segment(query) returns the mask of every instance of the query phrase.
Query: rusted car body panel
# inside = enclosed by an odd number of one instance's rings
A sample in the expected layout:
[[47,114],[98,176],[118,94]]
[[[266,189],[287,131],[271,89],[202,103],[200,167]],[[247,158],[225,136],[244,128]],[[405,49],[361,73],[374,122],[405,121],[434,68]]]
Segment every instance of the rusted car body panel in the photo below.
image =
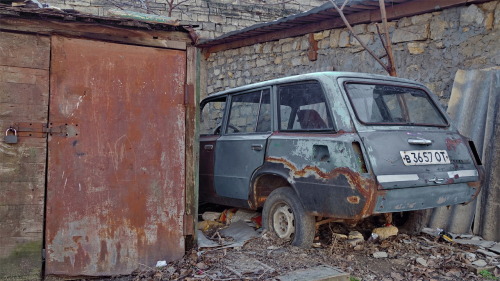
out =
[[51,88],[49,122],[51,127],[62,126],[66,130],[61,133],[52,133],[49,137],[46,231],[46,274],[67,276],[128,274],[138,268],[140,264],[153,265],[159,260],[176,260],[184,255],[185,173],[185,120],[184,91],[186,68],[186,52],[180,51],[148,48],[53,36],[52,43]]
[[[417,126],[401,124],[365,124],[358,119],[344,85],[352,82],[377,84],[418,89],[422,94],[431,92],[420,84],[409,80],[369,74],[328,72],[302,75],[273,80],[237,88],[212,95],[202,102],[202,107],[213,99],[227,96],[229,108],[232,95],[264,87],[272,87],[273,126],[271,135],[266,135],[265,157],[259,164],[246,162],[244,169],[253,171],[252,179],[220,189],[215,182],[214,192],[199,200],[224,204],[230,199],[246,200],[246,206],[255,209],[262,207],[271,190],[287,185],[294,189],[306,211],[311,215],[341,219],[360,219],[374,214],[415,210],[469,202],[477,195],[482,170],[473,156],[467,140],[459,134],[441,109],[436,106],[435,110],[442,120],[439,126]],[[305,81],[313,81],[320,84],[325,94],[328,107],[327,115],[332,116],[333,130],[287,131],[279,129],[283,122],[279,118],[280,86],[291,85]],[[404,151],[425,151],[437,152],[447,150],[450,164],[424,165],[405,165],[400,154]],[[251,151],[226,150],[214,152],[215,158],[203,159],[204,152],[201,146],[201,166],[208,165],[203,161],[215,161],[215,175],[218,163],[231,162],[235,159],[246,159]],[[226,119],[221,126],[221,138],[233,138],[251,145],[256,133],[234,135],[225,132],[228,125]],[[209,134],[201,136],[201,143],[213,136]],[[204,194],[204,183],[200,181],[200,194]],[[224,173],[233,174],[226,169]],[[225,109],[227,117],[229,109]],[[431,97],[436,105],[435,98]]]

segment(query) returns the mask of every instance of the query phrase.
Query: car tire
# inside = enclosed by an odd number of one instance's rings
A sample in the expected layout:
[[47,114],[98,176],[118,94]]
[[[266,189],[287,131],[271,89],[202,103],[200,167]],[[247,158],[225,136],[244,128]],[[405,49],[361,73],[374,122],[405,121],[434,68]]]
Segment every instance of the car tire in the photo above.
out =
[[307,248],[312,246],[315,233],[315,217],[306,213],[302,204],[293,190],[289,187],[282,187],[275,190],[269,195],[264,204],[263,211],[263,224],[264,228],[274,233],[280,238],[290,241],[291,245]]

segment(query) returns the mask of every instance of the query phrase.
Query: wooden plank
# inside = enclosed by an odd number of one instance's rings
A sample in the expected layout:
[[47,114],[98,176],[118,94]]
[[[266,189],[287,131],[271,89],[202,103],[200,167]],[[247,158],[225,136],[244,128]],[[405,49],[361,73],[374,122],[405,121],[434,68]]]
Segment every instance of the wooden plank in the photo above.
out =
[[[198,119],[198,113],[197,106],[199,102],[199,53],[197,49],[193,47],[188,47],[187,51],[186,90],[186,97],[185,101],[186,107],[186,115],[185,119],[186,127],[185,145],[186,161],[185,163],[186,167],[185,172],[186,170],[186,215],[192,220],[189,225],[186,221],[185,224],[193,227],[196,225],[197,217],[197,212],[198,198],[197,194],[198,170],[198,141],[197,137]],[[194,234],[194,229],[189,229],[187,234]],[[187,243],[195,241],[186,241]]]
[[[43,216],[43,205],[39,204],[33,205],[29,204],[27,205],[6,205],[0,206],[0,222],[2,225],[7,224],[15,224],[26,223],[41,223]],[[2,232],[7,230],[2,227]]]
[[43,205],[44,201],[44,184],[38,184],[35,182],[12,182],[7,186],[3,187],[0,191],[0,206],[11,205],[19,205],[34,204]]
[[45,20],[25,19],[13,17],[4,17],[0,19],[0,30],[19,31],[39,34],[44,35],[52,35],[54,34],[72,37],[92,39],[104,41],[146,46],[173,49],[186,50],[186,43],[191,43],[192,41],[188,33],[184,32],[176,31],[141,30],[123,27],[116,27],[92,23],[72,22],[65,22],[53,20]]
[[[22,163],[20,160],[14,159],[7,162],[0,163],[0,171],[1,179],[0,184],[2,185],[1,188],[4,188],[4,185],[7,185],[11,182],[36,182],[38,178],[42,177],[45,178],[45,163]],[[6,156],[1,158],[6,159]]]
[[[45,186],[46,156],[46,139],[38,138],[20,137],[17,144],[6,144],[1,137],[0,144],[0,275],[4,279],[21,280],[34,280],[40,278],[42,263],[41,251],[43,239],[43,221]],[[18,122],[39,122],[46,123],[48,114],[49,80],[50,38],[45,36],[0,32],[0,134],[4,134],[6,128]]]
[[0,51],[0,65],[7,66],[11,66],[41,69],[49,69],[49,57],[47,56],[39,55],[49,53],[50,43],[50,38],[46,36],[35,36],[24,34],[5,32],[0,32]]

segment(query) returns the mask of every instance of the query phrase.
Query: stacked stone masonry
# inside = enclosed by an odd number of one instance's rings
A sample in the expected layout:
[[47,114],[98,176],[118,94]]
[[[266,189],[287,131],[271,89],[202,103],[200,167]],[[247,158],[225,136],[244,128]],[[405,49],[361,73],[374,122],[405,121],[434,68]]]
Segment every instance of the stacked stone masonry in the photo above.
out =
[[[481,69],[500,66],[500,2],[493,1],[478,5],[463,6],[432,13],[403,18],[389,23],[390,33],[392,40],[398,76],[422,82],[441,98],[442,104],[447,104],[451,91],[455,74],[458,69]],[[386,74],[382,67],[365,51],[346,28],[321,31],[314,34],[314,40],[318,41],[318,57],[316,61],[310,61],[308,57],[309,43],[309,34],[210,54],[206,61],[207,94],[242,85],[291,75],[322,71],[348,71]],[[353,30],[377,55],[383,55],[384,51],[378,36],[375,23],[355,25]]]
[[62,9],[74,9],[80,12],[103,16],[108,16],[108,9],[114,9],[119,8],[146,13],[169,16],[169,1],[175,5],[180,4],[172,10],[171,18],[180,20],[182,24],[190,24],[199,26],[197,30],[201,38],[214,38],[228,32],[239,30],[258,23],[269,22],[290,15],[306,11],[324,4],[327,0],[206,0],[129,0],[125,1],[111,0],[45,0],[40,2],[55,6]]

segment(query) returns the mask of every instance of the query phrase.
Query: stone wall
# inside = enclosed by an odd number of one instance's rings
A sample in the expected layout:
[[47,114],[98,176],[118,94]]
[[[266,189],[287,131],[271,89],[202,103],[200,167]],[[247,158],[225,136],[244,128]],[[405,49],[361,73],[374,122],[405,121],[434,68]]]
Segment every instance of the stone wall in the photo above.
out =
[[[500,65],[500,2],[492,1],[479,5],[463,6],[442,11],[404,18],[390,23],[390,33],[392,38],[398,76],[422,82],[439,96],[443,104],[447,104],[451,91],[455,74],[458,69],[481,69]],[[356,39],[345,29],[324,30],[313,35],[318,44],[318,57],[316,61],[310,61],[308,57],[309,43],[309,35],[290,38],[210,54],[206,61],[206,90],[208,94],[233,87],[290,75],[321,71],[349,71],[387,74],[367,52],[362,49]],[[354,26],[355,32],[379,55],[383,54],[383,48],[378,37],[375,24],[361,24]]]
[[[181,21],[181,24],[188,24],[199,25],[197,30],[201,38],[213,38],[232,31],[241,29],[258,23],[269,22],[290,15],[306,11],[324,4],[327,0],[223,0],[188,0],[184,2],[181,0],[174,0],[174,4],[182,2],[179,6],[172,10],[172,17]],[[102,16],[106,16],[109,9],[120,7],[124,9],[141,12],[168,16],[169,6],[168,4],[169,0],[146,0],[142,1],[134,0],[121,1],[117,0],[44,0],[40,1],[63,9],[74,9],[81,12]]]

